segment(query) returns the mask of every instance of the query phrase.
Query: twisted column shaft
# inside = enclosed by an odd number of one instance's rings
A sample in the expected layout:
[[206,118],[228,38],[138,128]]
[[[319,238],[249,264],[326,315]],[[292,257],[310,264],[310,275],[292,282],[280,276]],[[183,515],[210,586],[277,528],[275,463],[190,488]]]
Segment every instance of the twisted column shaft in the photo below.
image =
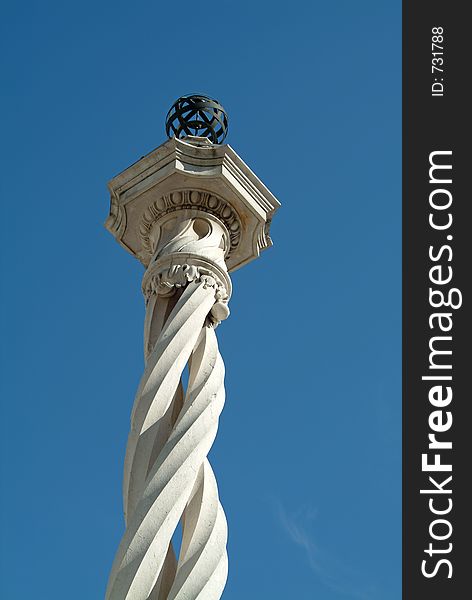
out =
[[[230,284],[224,263],[223,231],[218,223],[189,214],[187,219],[168,220],[156,234],[156,255],[144,277],[143,288],[148,299],[145,327],[146,367],[135,398],[125,460],[123,491],[126,529],[115,557],[106,592],[106,600],[219,600],[227,577],[226,520],[219,500],[215,478],[207,457],[217,431],[218,419],[224,404],[224,368],[215,333],[215,323],[228,315],[226,304]],[[182,539],[178,560],[172,548],[172,538],[180,521],[182,525]],[[189,370],[187,390],[183,392],[182,373],[188,364]]]

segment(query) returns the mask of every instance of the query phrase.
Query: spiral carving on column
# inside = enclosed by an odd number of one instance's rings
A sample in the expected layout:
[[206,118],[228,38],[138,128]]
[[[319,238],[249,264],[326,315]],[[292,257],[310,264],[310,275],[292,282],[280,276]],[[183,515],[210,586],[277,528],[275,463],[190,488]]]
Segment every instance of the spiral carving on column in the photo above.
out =
[[[199,238],[191,242],[187,241],[179,249],[182,254],[156,250],[156,261],[151,264],[143,279],[143,290],[147,299],[145,330],[146,366],[135,398],[125,460],[123,491],[126,528],[115,557],[106,592],[106,600],[219,600],[227,578],[226,521],[219,499],[215,478],[207,457],[217,432],[218,420],[224,404],[224,364],[218,349],[215,325],[229,314],[227,307],[229,277],[224,268],[224,261],[210,260],[208,251],[198,252]],[[180,523],[182,524],[182,537],[179,555],[175,556],[171,541]],[[162,248],[175,250],[174,237],[168,235]],[[184,393],[182,384],[182,374],[188,364],[188,384]],[[203,234],[202,247],[207,247],[215,231]],[[177,261],[179,256],[189,262]]]

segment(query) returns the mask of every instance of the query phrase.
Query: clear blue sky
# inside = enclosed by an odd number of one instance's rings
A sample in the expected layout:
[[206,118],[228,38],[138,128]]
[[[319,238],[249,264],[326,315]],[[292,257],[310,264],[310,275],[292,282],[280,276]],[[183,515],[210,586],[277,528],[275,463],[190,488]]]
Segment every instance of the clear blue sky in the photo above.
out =
[[2,3],[2,102],[1,211],[2,233],[2,471],[1,475],[2,599],[93,600],[103,598],[107,577],[123,528],[121,489],[123,459],[133,398],[142,370],[143,301],[140,290],[142,267],[116,243],[103,226],[109,207],[106,181],[164,141],[164,117],[175,97],[201,91],[220,99],[230,115],[229,142],[283,204],[272,225],[273,248],[235,274],[230,319],[217,329],[227,369],[227,401],[211,456],[229,524],[230,572],[224,600],[396,600],[400,599],[401,467],[400,305],[401,115],[400,88],[401,0],[254,2],[34,1]]

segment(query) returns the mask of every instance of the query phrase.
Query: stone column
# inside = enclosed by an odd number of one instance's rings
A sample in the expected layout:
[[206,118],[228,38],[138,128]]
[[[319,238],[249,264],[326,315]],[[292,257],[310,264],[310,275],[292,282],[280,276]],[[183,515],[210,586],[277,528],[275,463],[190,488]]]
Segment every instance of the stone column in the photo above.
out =
[[[221,597],[227,576],[226,521],[219,499],[215,477],[207,457],[217,431],[218,421],[225,399],[223,361],[219,352],[215,329],[229,314],[228,302],[231,295],[230,272],[251,261],[270,245],[269,223],[279,203],[229,146],[216,144],[205,137],[186,136],[169,140],[110,181],[111,207],[106,226],[122,246],[142,262],[146,269],[142,286],[146,304],[144,336],[145,368],[135,399],[125,460],[123,493],[126,528],[115,557],[106,592],[106,600],[216,600]],[[179,557],[175,556],[171,540],[180,522],[183,526]],[[188,382],[184,387],[182,376],[188,367]]]

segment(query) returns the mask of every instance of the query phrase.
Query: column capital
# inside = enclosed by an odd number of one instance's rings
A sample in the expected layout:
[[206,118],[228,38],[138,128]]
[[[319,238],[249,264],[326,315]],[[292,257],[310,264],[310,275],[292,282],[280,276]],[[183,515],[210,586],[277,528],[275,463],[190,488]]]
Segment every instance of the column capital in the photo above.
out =
[[108,184],[111,196],[110,214],[105,223],[106,227],[123,247],[148,267],[155,250],[153,246],[153,230],[171,213],[182,211],[182,217],[199,212],[210,214],[222,224],[227,234],[228,243],[225,252],[225,261],[229,271],[233,271],[258,257],[261,251],[272,245],[269,233],[271,218],[280,205],[278,201],[229,145],[217,145],[204,138],[189,136],[183,139],[173,138],[167,141],[116,176]]

